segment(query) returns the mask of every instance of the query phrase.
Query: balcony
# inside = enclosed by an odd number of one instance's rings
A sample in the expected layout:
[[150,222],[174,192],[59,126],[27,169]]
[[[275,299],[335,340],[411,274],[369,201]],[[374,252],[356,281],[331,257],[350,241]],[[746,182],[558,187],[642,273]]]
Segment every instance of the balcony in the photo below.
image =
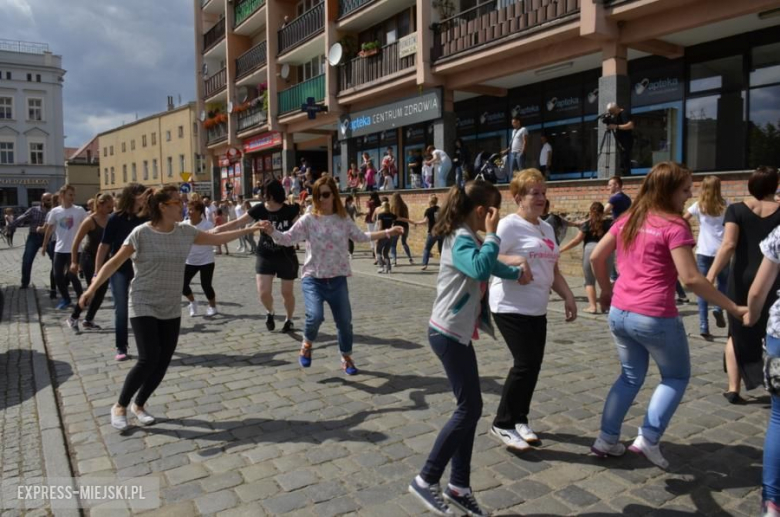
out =
[[226,23],[223,17],[217,24],[204,34],[203,52],[205,53],[215,46],[225,38]]
[[316,102],[322,102],[325,97],[325,74],[323,74],[298,84],[288,89],[278,93],[278,99],[279,105],[278,112],[279,116],[300,110],[302,104],[306,103],[308,97],[313,97]]
[[262,102],[257,105],[239,113],[238,114],[238,130],[239,132],[247,130],[265,123],[267,119],[267,114],[263,109]]
[[258,10],[265,5],[265,0],[237,0],[234,9],[235,18],[234,27],[238,27],[240,25],[250,17]]
[[236,78],[237,80],[261,68],[267,64],[267,42],[263,41],[246,52],[236,59]]
[[296,47],[324,31],[324,3],[321,3],[290,22],[283,28],[278,31],[279,56]]
[[441,22],[435,30],[434,38],[433,59],[437,60],[451,57],[501,39],[548,26],[554,22],[569,20],[579,14],[581,0],[522,0],[498,9],[496,0],[493,0],[462,12]]
[[339,0],[339,18],[345,17],[355,11],[367,4],[369,4],[375,0]]
[[208,99],[226,89],[227,83],[227,69],[224,68],[205,81],[205,98]]
[[228,136],[228,127],[227,123],[223,122],[207,129],[207,144],[210,145],[216,144],[227,140]]
[[391,75],[406,70],[414,70],[416,63],[416,54],[399,58],[399,42],[397,41],[381,48],[378,54],[364,58],[355,58],[347,62],[345,66],[339,67],[339,88],[340,92],[372,83],[381,79],[386,79]]

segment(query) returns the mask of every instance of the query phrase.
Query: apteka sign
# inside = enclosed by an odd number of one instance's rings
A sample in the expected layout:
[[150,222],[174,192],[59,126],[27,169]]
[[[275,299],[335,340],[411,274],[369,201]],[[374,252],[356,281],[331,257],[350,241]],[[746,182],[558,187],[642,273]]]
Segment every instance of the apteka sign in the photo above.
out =
[[442,105],[441,90],[429,90],[420,95],[375,108],[347,115],[341,117],[339,125],[339,139],[342,140],[374,133],[436,119],[442,117]]

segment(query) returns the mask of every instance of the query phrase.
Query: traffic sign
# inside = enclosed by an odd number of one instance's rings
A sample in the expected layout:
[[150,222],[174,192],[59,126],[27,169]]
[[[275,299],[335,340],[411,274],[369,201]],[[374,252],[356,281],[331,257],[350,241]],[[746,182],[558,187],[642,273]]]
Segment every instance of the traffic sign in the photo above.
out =
[[183,182],[188,183],[192,175],[192,173],[190,172],[182,172],[181,171],[180,176]]
[[192,190],[192,186],[188,183],[183,183],[180,187],[180,192],[184,194],[189,194]]

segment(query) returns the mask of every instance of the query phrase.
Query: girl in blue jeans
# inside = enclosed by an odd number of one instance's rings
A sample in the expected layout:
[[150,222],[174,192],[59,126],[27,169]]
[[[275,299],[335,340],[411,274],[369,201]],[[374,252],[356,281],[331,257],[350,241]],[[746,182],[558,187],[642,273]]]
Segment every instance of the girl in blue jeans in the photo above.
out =
[[[602,291],[600,299],[603,310],[611,306],[609,324],[618,350],[622,371],[609,392],[604,406],[600,434],[590,450],[599,457],[622,455],[627,449],[619,442],[623,420],[642,386],[648,369],[650,356],[657,363],[661,376],[661,383],[653,393],[639,435],[628,449],[644,456],[654,464],[664,469],[669,465],[661,453],[659,442],[682,398],[690,377],[690,359],[686,334],[675,303],[675,285],[678,277],[697,295],[741,318],[747,309],[738,306],[714,288],[698,270],[692,250],[695,243],[689,226],[681,216],[685,203],[691,196],[692,177],[690,171],[673,162],[663,162],[656,165],[642,183],[639,193],[627,216],[618,219],[590,256],[592,267]],[[617,267],[622,272],[612,290],[606,259],[617,249]]]
[[[780,517],[780,299],[770,309],[766,332],[765,349],[765,386],[771,394],[771,412],[765,439],[763,462],[762,516]],[[748,312],[743,319],[744,326],[753,326],[760,319],[763,306],[780,270],[780,227],[778,227],[759,245],[764,257],[748,294]]]
[[[499,219],[500,193],[492,184],[482,181],[468,183],[465,187],[453,186],[434,230],[435,234],[445,237],[437,286],[437,294],[429,324],[428,334],[431,347],[442,363],[457,400],[457,409],[441,430],[421,472],[410,484],[409,489],[429,510],[439,515],[452,515],[451,505],[462,512],[475,516],[488,515],[479,506],[470,489],[470,467],[473,444],[478,421],[482,413],[482,401],[476,356],[472,343],[481,329],[492,336],[493,332],[487,300],[487,283],[492,275],[519,281],[524,272],[520,268],[507,266],[498,261],[500,239],[496,234]],[[439,483],[446,467],[451,462],[450,482],[443,494]],[[487,232],[483,242],[477,235],[478,231]]]

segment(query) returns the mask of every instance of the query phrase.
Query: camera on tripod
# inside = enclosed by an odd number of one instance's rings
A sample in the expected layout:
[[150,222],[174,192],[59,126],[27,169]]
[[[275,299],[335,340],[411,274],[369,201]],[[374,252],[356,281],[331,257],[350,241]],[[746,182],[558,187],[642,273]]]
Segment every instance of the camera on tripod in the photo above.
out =
[[597,118],[597,120],[600,120],[603,124],[608,125],[615,125],[617,124],[617,120],[614,115],[613,116],[610,112],[606,112],[602,114],[600,114]]

